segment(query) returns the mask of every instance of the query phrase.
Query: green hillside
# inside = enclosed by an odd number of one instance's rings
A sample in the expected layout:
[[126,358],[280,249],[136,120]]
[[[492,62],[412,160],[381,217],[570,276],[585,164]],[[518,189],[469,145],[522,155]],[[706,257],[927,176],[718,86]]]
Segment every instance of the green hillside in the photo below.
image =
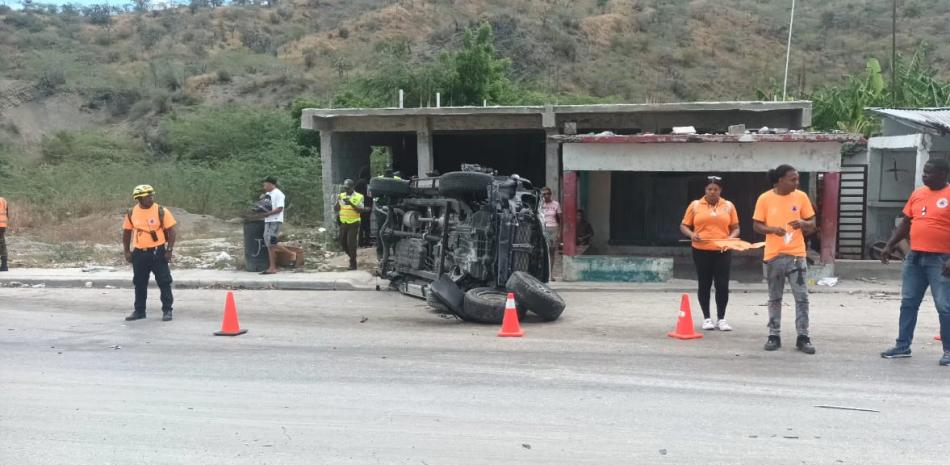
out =
[[[791,1],[770,0],[300,0],[240,1],[224,6],[220,0],[193,0],[190,6],[155,10],[147,0],[136,1],[126,12],[104,7],[48,7],[35,3],[22,11],[0,6],[0,174],[18,182],[3,182],[0,193],[44,204],[42,215],[54,217],[77,204],[59,200],[95,198],[82,208],[88,212],[124,205],[126,187],[141,176],[172,187],[163,191],[191,211],[223,215],[239,212],[262,172],[278,165],[296,191],[302,217],[319,219],[320,189],[314,185],[316,139],[297,130],[293,106],[393,105],[398,88],[407,89],[407,106],[434,105],[434,92],[441,92],[444,106],[486,100],[491,104],[601,102],[640,102],[772,98],[780,90]],[[829,84],[845,84],[847,74],[862,74],[869,57],[879,57],[885,79],[889,72],[891,2],[876,0],[798,1],[789,86],[791,96],[802,96]],[[939,79],[950,79],[950,2],[943,0],[900,0],[898,48],[907,57],[922,49]],[[491,76],[485,83],[463,83],[467,66],[483,66]],[[488,45],[471,36],[484,23],[492,26]],[[469,92],[474,84],[491,90],[476,98]]]

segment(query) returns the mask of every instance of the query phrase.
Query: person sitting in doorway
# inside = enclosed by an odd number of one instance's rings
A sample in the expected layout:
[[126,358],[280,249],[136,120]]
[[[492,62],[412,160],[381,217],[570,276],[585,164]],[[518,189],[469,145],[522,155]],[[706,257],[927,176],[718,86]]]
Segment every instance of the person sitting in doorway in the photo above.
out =
[[583,255],[584,253],[590,246],[594,233],[592,226],[587,219],[583,209],[578,209],[576,219],[576,253],[579,255]]

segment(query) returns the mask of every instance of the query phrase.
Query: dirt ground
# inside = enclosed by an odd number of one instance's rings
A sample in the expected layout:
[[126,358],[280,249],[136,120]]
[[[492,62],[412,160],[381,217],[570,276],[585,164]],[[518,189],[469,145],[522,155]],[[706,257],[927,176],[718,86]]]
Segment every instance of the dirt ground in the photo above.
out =
[[[121,238],[122,211],[111,215],[95,215],[71,220],[68,225],[54,228],[37,227],[10,232],[7,237],[12,267],[66,268],[123,265]],[[169,208],[177,221],[176,266],[181,268],[239,270],[244,268],[243,243],[243,221],[239,218],[226,220],[207,215],[199,215],[175,208]],[[319,228],[286,225],[281,238],[283,244],[304,248],[306,258],[303,270],[316,271],[340,271],[346,269],[348,262],[329,232],[320,232]],[[362,269],[375,268],[375,250],[365,249],[360,252],[359,264]]]

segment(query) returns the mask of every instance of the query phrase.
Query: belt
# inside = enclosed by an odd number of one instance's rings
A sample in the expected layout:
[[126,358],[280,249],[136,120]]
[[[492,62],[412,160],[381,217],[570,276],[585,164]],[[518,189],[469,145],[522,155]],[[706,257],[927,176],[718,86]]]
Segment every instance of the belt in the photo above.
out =
[[166,244],[162,244],[162,245],[154,247],[148,248],[135,248],[134,251],[143,252],[152,252],[156,251],[160,249],[164,249]]

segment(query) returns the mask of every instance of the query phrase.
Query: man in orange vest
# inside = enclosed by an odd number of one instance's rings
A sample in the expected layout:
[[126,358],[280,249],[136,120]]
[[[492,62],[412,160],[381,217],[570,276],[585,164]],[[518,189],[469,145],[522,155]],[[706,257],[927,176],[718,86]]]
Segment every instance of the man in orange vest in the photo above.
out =
[[0,197],[0,272],[8,271],[8,253],[6,245],[5,236],[6,230],[8,226],[9,217],[8,204],[6,200],[2,197]]
[[154,189],[148,185],[139,185],[133,191],[132,197],[138,202],[126,215],[123,226],[123,243],[125,260],[133,265],[135,293],[134,310],[125,320],[130,321],[146,318],[146,302],[148,285],[150,274],[154,274],[156,282],[160,290],[163,314],[162,321],[172,321],[172,309],[173,299],[171,287],[172,279],[169,266],[172,257],[176,236],[174,227],[177,223],[171,212],[154,202]]

